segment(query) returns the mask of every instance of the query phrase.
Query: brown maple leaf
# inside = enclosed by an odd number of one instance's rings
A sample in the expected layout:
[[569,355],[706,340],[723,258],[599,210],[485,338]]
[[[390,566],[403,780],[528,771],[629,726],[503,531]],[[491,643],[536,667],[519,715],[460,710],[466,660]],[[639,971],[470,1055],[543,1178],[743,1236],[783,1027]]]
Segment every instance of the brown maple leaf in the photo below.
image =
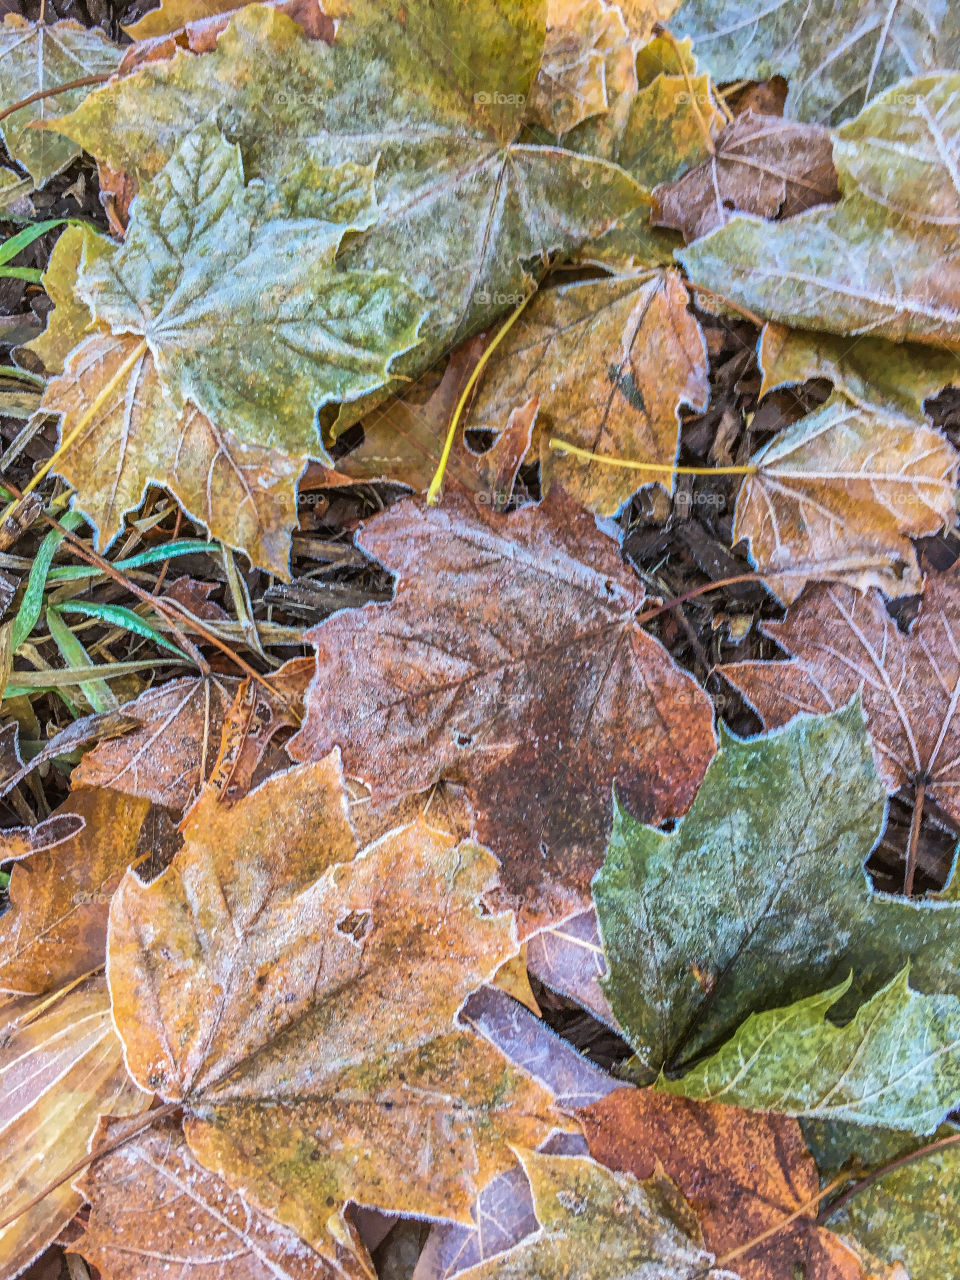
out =
[[503,517],[456,494],[434,509],[408,499],[366,524],[358,543],[399,575],[396,598],[390,604],[339,613],[308,634],[317,649],[317,672],[308,694],[305,724],[288,746],[295,759],[317,759],[339,744],[347,772],[370,784],[378,805],[447,776],[465,782],[477,813],[476,835],[500,856],[506,899],[523,910],[524,926],[569,914],[588,900],[590,877],[601,861],[612,817],[612,787],[631,811],[654,823],[687,807],[715,749],[711,706],[704,692],[634,620],[644,591],[590,515],[556,489],[544,503]]
[[687,243],[725,224],[736,213],[748,213],[770,219],[789,217],[817,204],[839,200],[838,176],[833,164],[831,132],[820,125],[801,123],[747,111],[725,127],[715,139],[715,153],[679,178],[654,188],[651,224],[680,230]]
[[[699,1220],[707,1248],[721,1256],[780,1223],[816,1196],[819,1186],[818,1170],[803,1141],[799,1124],[791,1118],[673,1097],[648,1089],[623,1088],[579,1112],[592,1156],[604,1164],[642,1179],[650,1177],[659,1163],[689,1201]],[[798,1273],[810,1280],[862,1280],[861,1265],[832,1233],[816,1225],[816,1204],[810,1204],[797,1220],[731,1263],[743,1280],[794,1280]]]
[[910,632],[900,632],[878,590],[862,593],[847,587],[831,585],[807,589],[781,622],[764,621],[761,628],[791,656],[788,662],[753,661],[720,665],[718,669],[743,695],[769,729],[782,725],[799,712],[819,713],[843,707],[857,693],[861,697],[878,770],[891,794],[907,784],[923,790],[955,820],[960,822],[960,568],[941,574],[928,573],[920,613]]
[[228,810],[208,787],[184,821],[184,846],[164,873],[147,886],[129,872],[112,904],[108,952],[114,1015],[134,1080],[186,1109],[185,1134],[195,1157],[258,1208],[320,1248],[346,1200],[394,1211],[464,1219],[480,1185],[512,1163],[511,1143],[538,1143],[555,1127],[568,1127],[543,1089],[455,1017],[465,998],[518,949],[511,915],[490,913],[483,900],[496,884],[496,861],[488,851],[419,823],[395,830],[358,854],[336,754],[323,761],[280,772]]

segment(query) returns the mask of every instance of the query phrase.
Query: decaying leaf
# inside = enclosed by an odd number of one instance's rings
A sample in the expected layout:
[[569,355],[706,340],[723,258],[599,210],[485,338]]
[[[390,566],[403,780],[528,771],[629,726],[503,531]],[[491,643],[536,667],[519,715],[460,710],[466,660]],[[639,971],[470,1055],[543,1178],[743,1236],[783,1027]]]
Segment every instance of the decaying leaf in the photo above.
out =
[[76,285],[84,259],[91,262],[112,250],[111,242],[87,224],[67,226],[58,239],[42,277],[43,287],[54,306],[43,333],[26,344],[25,348],[38,357],[49,374],[60,374],[69,354],[93,327],[94,322],[87,304],[76,294]]
[[672,492],[673,478],[668,471],[642,476],[637,472],[564,457],[549,446],[552,436],[592,452],[674,466],[679,448],[679,410],[684,403],[696,409],[705,409],[709,395],[705,342],[699,324],[688,309],[688,295],[677,272],[665,271],[644,277],[589,281],[542,292],[529,306],[520,324],[498,349],[490,363],[467,425],[497,431],[505,429],[512,411],[537,396],[539,406],[533,440],[533,456],[541,458],[541,482],[545,493],[555,481],[580,503],[601,514],[614,514],[642,483],[659,483]]
[[810,1280],[860,1280],[862,1273],[855,1260],[834,1236],[816,1225],[817,1167],[805,1147],[797,1122],[784,1116],[751,1112],[734,1107],[670,1097],[656,1090],[621,1088],[579,1113],[592,1155],[602,1164],[642,1179],[651,1177],[659,1164],[689,1201],[698,1218],[707,1248],[721,1256],[781,1223],[804,1205],[808,1207],[797,1219],[732,1264],[742,1280],[795,1280],[798,1272]]
[[775,0],[761,7],[748,0],[685,0],[670,21],[675,33],[692,37],[697,51],[719,81],[760,80],[777,73],[789,80],[788,113],[798,119],[836,123],[854,114],[876,94],[906,76],[955,64],[960,38],[960,17],[953,5],[923,0],[908,5],[884,0],[844,0],[824,5],[810,5],[804,0]]
[[81,825],[78,833],[30,856],[13,868],[9,887],[10,905],[0,919],[0,989],[39,996],[101,966],[104,959],[109,901],[123,873],[136,857],[138,835],[148,808],[147,802],[95,789],[70,797],[49,821],[74,820]]
[[[241,1195],[199,1164],[183,1137],[179,1121],[169,1118],[157,1122],[97,1162],[79,1180],[76,1187],[90,1204],[90,1218],[80,1239],[72,1246],[108,1280],[168,1280],[172,1266],[181,1275],[206,1280],[373,1280],[375,1273],[361,1243],[351,1238],[346,1222],[342,1230],[352,1247],[331,1241],[326,1255],[317,1253],[288,1228],[246,1203]],[[123,1129],[123,1122],[101,1120],[92,1145],[95,1150]]]
[[613,105],[611,91],[615,85],[619,90],[618,97],[629,105],[628,93],[637,90],[633,48],[620,10],[605,0],[547,0],[546,39],[540,66],[527,106],[529,118],[540,125],[549,133],[561,137],[592,116],[608,113]]
[[783,725],[798,712],[818,713],[843,707],[856,693],[861,699],[878,771],[889,792],[923,781],[928,794],[950,815],[960,821],[960,718],[957,713],[957,691],[960,686],[960,572],[953,570],[943,574],[928,573],[920,614],[909,633],[900,632],[878,591],[864,593],[838,586],[811,587],[789,610],[783,622],[764,621],[761,628],[792,657],[787,663],[754,661],[721,665],[720,671],[745,697],[768,728]]
[[524,921],[546,923],[583,906],[590,875],[599,863],[611,814],[611,783],[637,811],[661,817],[685,808],[714,749],[712,710],[705,694],[633,620],[644,592],[590,516],[557,490],[540,506],[501,516],[461,495],[448,495],[437,509],[407,500],[367,523],[358,544],[399,575],[396,599],[390,604],[339,613],[308,634],[317,649],[317,673],[310,690],[304,727],[288,747],[296,759],[318,759],[339,744],[347,773],[371,784],[378,805],[446,776],[465,782],[477,813],[476,835],[501,857],[505,899],[521,908]]
[[[399,13],[372,0],[354,0],[332,46],[306,39],[293,21],[264,6],[251,5],[234,16],[213,53],[197,58],[182,52],[167,61],[151,64],[87,100],[83,108],[56,126],[114,168],[135,171],[142,178],[154,174],[170,157],[184,132],[214,115],[230,120],[230,135],[240,146],[247,175],[303,186],[305,155],[313,166],[376,165],[377,221],[352,239],[338,261],[343,271],[395,271],[401,263],[409,284],[432,305],[417,352],[396,371],[414,378],[459,340],[468,336],[530,291],[532,262],[540,253],[565,252],[600,234],[642,197],[635,183],[613,164],[553,148],[516,142],[545,38],[543,0],[485,0],[466,9],[455,0],[408,0]],[[345,7],[332,3],[327,9],[334,18]]]
[[853,1019],[839,1028],[827,1016],[848,990],[851,980],[788,1006],[751,1015],[725,1045],[678,1080],[660,1081],[660,1087],[672,1093],[812,1119],[842,1121],[907,1130],[920,1135],[933,1133],[960,1100],[960,999],[945,995],[919,995],[908,986],[907,968],[858,1009]]
[[607,973],[595,910],[591,908],[532,935],[527,944],[528,970],[547,987],[564,995],[580,1004],[602,1022],[616,1029],[616,1020],[602,989],[601,980]]
[[0,212],[16,216],[18,208],[29,215],[31,207],[27,198],[33,188],[32,181],[24,178],[13,170],[5,167],[0,167]]
[[809,579],[843,580],[863,589],[876,585],[892,596],[915,594],[921,589],[921,574],[910,538],[932,534],[955,523],[954,495],[960,457],[943,435],[933,428],[871,409],[862,409],[836,392],[823,406],[781,433],[751,459],[758,472],[746,478],[737,497],[732,539],[746,538],[752,562],[768,577],[767,586],[786,603],[793,602]]
[[[250,0],[161,0],[159,7],[146,13],[134,23],[124,25],[124,32],[137,42],[161,40],[165,37],[185,38],[186,45],[194,52],[208,52],[215,48],[217,39],[233,12],[245,6]],[[334,23],[322,10],[317,0],[268,0],[277,8],[292,18],[312,38],[332,40]]]
[[[124,1067],[121,1045],[112,1025],[106,981],[95,976],[64,992],[16,1004],[13,1017],[0,1016],[0,1197],[5,1217],[27,1203],[87,1154],[89,1140],[101,1113],[125,1116],[146,1109],[151,1099],[132,1084]],[[0,1271],[13,1277],[58,1235],[82,1205],[82,1198],[66,1181],[0,1231]]]
[[885,800],[858,702],[834,714],[794,719],[785,729],[744,741],[723,730],[719,750],[690,809],[670,834],[640,825],[619,808],[606,861],[593,886],[609,973],[603,989],[637,1057],[638,1070],[679,1075],[694,1059],[732,1033],[747,1015],[812,996],[853,974],[851,990],[833,1013],[840,1021],[897,975],[909,960],[911,987],[925,994],[960,994],[954,957],[960,941],[960,905],[914,901],[876,894],[862,867],[883,828]]
[[493,973],[518,948],[511,916],[486,913],[481,900],[496,884],[496,862],[487,851],[419,824],[396,830],[357,855],[336,755],[278,774],[228,810],[208,788],[185,820],[185,845],[166,872],[148,886],[129,873],[113,900],[108,951],[114,1014],[133,1078],[186,1107],[185,1134],[195,1156],[256,1206],[318,1248],[347,1199],[389,1210],[465,1219],[478,1187],[512,1161],[507,1143],[539,1142],[560,1120],[544,1090],[509,1064],[490,1043],[454,1022],[465,996]]
[[33,826],[6,828],[0,831],[0,858],[3,862],[14,861],[41,854],[73,838],[83,829],[84,819],[79,813],[57,812]]
[[518,1152],[532,1191],[539,1229],[506,1252],[459,1273],[463,1280],[536,1280],[548,1276],[576,1276],[580,1280],[608,1280],[649,1275],[661,1280],[721,1280],[732,1275],[712,1268],[713,1257],[702,1248],[695,1217],[670,1180],[659,1171],[643,1183],[628,1174],[617,1174],[584,1157],[544,1155],[530,1151]]
[[[30,22],[14,12],[7,12],[0,28],[0,111],[35,93],[91,76],[114,71],[123,53],[97,27],[87,28],[74,21]],[[64,137],[30,128],[34,122],[48,120],[79,106],[90,89],[80,87],[21,108],[0,123],[0,133],[9,156],[26,168],[37,187],[65,168],[79,153],[80,147]]]
[[835,206],[810,210],[780,225],[741,215],[678,254],[691,279],[767,318],[796,328],[822,330],[843,335],[885,337],[897,342],[914,341],[955,350],[960,349],[960,280],[953,243],[960,217],[957,165],[960,158],[960,73],[943,73],[912,79],[888,91],[834,133],[834,157],[843,199]]
[[715,153],[674,181],[659,185],[653,193],[652,223],[681,231],[687,243],[727,223],[735,212],[750,213],[769,219],[790,217],[820,203],[833,203],[839,196],[829,131],[819,126],[799,124],[773,116],[761,116],[749,110],[733,119],[715,138]]

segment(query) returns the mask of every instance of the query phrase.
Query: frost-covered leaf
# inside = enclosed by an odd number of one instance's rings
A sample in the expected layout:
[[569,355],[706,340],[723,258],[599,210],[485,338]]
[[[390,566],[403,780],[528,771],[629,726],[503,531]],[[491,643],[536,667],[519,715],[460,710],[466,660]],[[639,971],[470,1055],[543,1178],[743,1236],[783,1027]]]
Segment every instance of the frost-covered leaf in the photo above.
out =
[[[29,21],[15,13],[7,12],[0,29],[0,111],[36,93],[91,76],[114,71],[123,53],[97,27],[87,28],[72,20],[48,24]],[[81,148],[64,137],[28,127],[35,122],[50,120],[79,106],[89,91],[85,86],[35,102],[9,115],[0,124],[0,131],[9,156],[28,170],[35,185],[41,186],[78,156]]]
[[953,569],[944,574],[928,573],[919,615],[908,633],[899,630],[878,590],[862,593],[850,588],[829,585],[810,589],[789,609],[783,621],[764,621],[761,628],[791,657],[789,662],[751,661],[721,665],[719,670],[744,696],[768,729],[785,724],[798,712],[818,713],[838,709],[859,693],[878,770],[889,792],[923,781],[929,795],[953,818],[960,821],[960,724],[956,691],[960,685],[960,571]]
[[616,1020],[599,982],[607,973],[595,911],[591,908],[533,935],[527,943],[528,970],[543,984],[578,1003],[594,1015],[598,1020],[616,1028]]
[[909,988],[907,968],[860,1007],[851,1020],[840,1028],[829,1019],[830,1011],[847,992],[850,980],[814,996],[748,1017],[730,1041],[679,1079],[659,1081],[659,1087],[675,1094],[806,1118],[850,1122],[911,1131],[919,1135],[932,1133],[960,1101],[960,999],[949,995],[921,995]]
[[545,923],[582,908],[609,829],[613,781],[636,810],[660,817],[684,810],[714,749],[711,706],[705,694],[633,620],[644,592],[592,518],[556,488],[542,505],[501,516],[466,495],[450,494],[434,509],[408,499],[368,522],[357,541],[400,578],[392,603],[338,613],[307,634],[317,650],[317,673],[308,695],[307,717],[288,749],[298,759],[318,759],[339,745],[347,773],[369,783],[377,806],[448,777],[465,783],[477,812],[476,836],[498,853],[506,899],[523,910],[523,921]]
[[112,902],[108,951],[114,1014],[133,1078],[186,1108],[185,1134],[195,1157],[256,1206],[319,1248],[347,1199],[388,1210],[466,1219],[478,1187],[513,1161],[508,1143],[540,1142],[562,1120],[545,1092],[483,1039],[454,1021],[463,999],[518,949],[510,914],[490,914],[481,900],[496,884],[496,860],[485,850],[419,823],[392,831],[358,855],[337,759],[333,757],[279,773],[229,808],[207,787],[185,821],[184,844],[165,873],[147,886],[129,872]]
[[112,251],[112,243],[88,224],[67,226],[59,237],[44,271],[41,283],[54,307],[48,318],[46,330],[24,346],[41,360],[49,374],[61,374],[68,355],[95,325],[89,308],[76,291],[77,282],[84,260],[91,262]]
[[33,188],[33,183],[12,170],[5,167],[0,167],[0,212],[15,218],[21,209],[29,215],[30,203],[27,198]]
[[910,80],[887,92],[834,134],[834,157],[843,197],[838,205],[811,210],[779,225],[741,215],[678,254],[691,278],[761,315],[794,328],[821,330],[843,335],[885,337],[897,342],[914,341],[960,350],[960,267],[953,248],[960,217],[960,73],[946,73]]
[[853,115],[875,95],[906,76],[956,66],[960,47],[960,17],[954,4],[937,0],[891,0],[775,0],[760,7],[751,0],[685,0],[670,20],[675,34],[693,37],[697,53],[719,81],[761,80],[773,75],[784,75],[789,82],[788,113],[798,119],[836,123]]
[[678,274],[668,270],[647,278],[618,278],[569,285],[540,293],[525,311],[524,320],[499,347],[488,368],[467,425],[502,432],[512,411],[536,396],[539,404],[531,456],[541,458],[543,491],[558,482],[577,501],[599,514],[613,515],[642,484],[659,483],[672,491],[670,472],[647,475],[566,457],[550,448],[551,436],[592,452],[673,466],[678,455],[681,404],[704,410],[709,396],[706,349],[699,324],[688,309],[688,294]]
[[956,958],[960,944],[960,907],[952,903],[920,903],[875,893],[862,866],[880,835],[885,814],[885,792],[877,775],[858,703],[828,716],[799,717],[784,729],[743,741],[724,730],[719,750],[690,809],[669,834],[641,825],[618,808],[606,863],[594,880],[594,893],[610,975],[603,988],[643,1070],[679,1073],[699,1055],[733,1032],[747,1015],[813,995],[853,974],[853,987],[836,1014],[848,1018],[858,1002],[876,993],[910,961],[912,986],[920,992],[960,995]]
[[548,0],[544,52],[527,107],[528,117],[549,133],[561,137],[592,116],[608,114],[618,100],[629,108],[629,95],[636,91],[635,52],[619,9],[603,0]]
[[807,581],[821,579],[848,582],[862,589],[877,585],[892,597],[920,592],[921,574],[910,538],[933,534],[955,523],[954,495],[960,457],[941,432],[872,408],[863,409],[836,393],[820,408],[776,436],[750,460],[758,471],[745,479],[737,499],[732,537],[748,541],[751,560],[767,577],[767,586],[786,603],[794,601]]

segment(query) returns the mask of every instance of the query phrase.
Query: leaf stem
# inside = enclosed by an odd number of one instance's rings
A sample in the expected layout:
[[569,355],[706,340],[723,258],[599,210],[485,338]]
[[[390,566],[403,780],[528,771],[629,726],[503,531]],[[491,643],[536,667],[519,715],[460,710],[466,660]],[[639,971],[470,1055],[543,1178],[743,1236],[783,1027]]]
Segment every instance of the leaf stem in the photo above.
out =
[[763,1232],[715,1260],[713,1268],[721,1268],[750,1252],[757,1246],[780,1232],[816,1205],[841,1183],[847,1180],[847,1175],[841,1174],[815,1195],[811,1197],[790,1214]]
[[711,476],[730,475],[751,476],[758,473],[759,468],[752,464],[722,467],[694,467],[675,465],[662,465],[623,459],[597,454],[573,445],[556,437],[551,437],[549,441],[550,448],[558,452],[571,455],[586,461],[593,462],[645,472],[651,472],[676,475]]
[[442,484],[459,423],[467,403],[485,367],[493,353],[519,317],[537,290],[533,290],[527,295],[519,306],[508,318],[479,359],[464,387],[455,409],[447,434],[440,460],[427,492],[427,505],[432,506],[438,503]]
[[926,780],[922,779],[917,785],[907,848],[903,892],[905,896],[909,897],[913,895],[919,836],[924,806],[926,787]]
[[59,85],[35,92],[0,111],[0,122],[16,112],[36,102],[76,89],[105,83],[115,72],[105,72],[84,77]]
[[817,1222],[821,1224],[826,1222],[844,1207],[851,1199],[890,1172],[947,1147],[960,1142],[960,1132],[932,1142],[913,1151],[900,1156],[890,1161],[866,1175],[824,1208],[818,1216]]
[[694,115],[701,133],[706,149],[711,156],[715,155],[715,147],[707,124],[701,112],[699,103],[691,81],[686,61],[675,37],[668,27],[661,23],[656,23],[653,28],[653,33],[662,37],[670,43],[677,56]]

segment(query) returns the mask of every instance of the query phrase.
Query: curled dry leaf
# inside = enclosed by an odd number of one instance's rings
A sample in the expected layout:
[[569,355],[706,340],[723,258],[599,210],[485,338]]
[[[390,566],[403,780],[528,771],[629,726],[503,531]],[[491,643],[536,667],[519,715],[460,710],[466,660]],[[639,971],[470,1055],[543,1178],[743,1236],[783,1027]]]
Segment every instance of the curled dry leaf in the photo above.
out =
[[789,217],[817,204],[834,202],[840,197],[829,132],[820,126],[800,124],[746,111],[724,128],[715,139],[715,153],[674,181],[659,185],[653,193],[652,224],[679,230],[688,242],[726,224],[735,212],[750,213],[769,219]]
[[[706,348],[700,326],[688,309],[688,295],[677,272],[666,271],[645,277],[592,281],[545,291],[532,301],[518,326],[493,355],[467,425],[502,432],[514,410],[537,396],[539,406],[533,438],[533,457],[541,460],[544,492],[556,481],[575,499],[600,514],[614,514],[642,483],[659,483],[672,491],[670,468],[676,462],[679,446],[679,409],[685,403],[698,410],[705,408],[709,397]],[[550,447],[551,436],[591,452],[662,464],[666,471],[642,477],[636,472],[562,456]]]
[[[159,41],[169,36],[182,42],[194,53],[211,52],[216,46],[217,40],[233,13],[252,0],[161,0],[159,7],[146,13],[134,23],[124,26],[122,30],[136,42]],[[322,10],[317,0],[265,0],[294,20],[309,37],[331,42],[334,35],[334,23]],[[124,65],[125,70],[130,54],[128,50]]]
[[960,571],[954,569],[944,574],[928,573],[919,616],[909,632],[900,632],[878,591],[863,593],[844,586],[811,587],[788,611],[783,622],[764,621],[760,628],[790,655],[790,662],[755,661],[720,665],[719,670],[740,691],[768,728],[782,726],[799,712],[819,713],[842,707],[857,693],[861,699],[878,771],[889,792],[923,782],[929,797],[960,822],[960,716],[956,700],[960,681]]
[[612,783],[633,807],[657,820],[684,810],[714,750],[711,703],[704,693],[633,620],[643,598],[642,588],[593,519],[557,489],[542,505],[502,517],[458,494],[432,509],[408,499],[367,523],[358,544],[399,575],[396,598],[391,604],[341,612],[308,634],[317,649],[317,673],[308,695],[305,725],[288,746],[295,759],[319,758],[339,744],[347,772],[370,784],[377,806],[446,776],[465,783],[477,813],[476,834],[500,856],[505,899],[521,909],[524,929],[582,908],[610,826]]
[[745,479],[737,499],[732,536],[748,540],[750,559],[767,578],[766,585],[785,603],[792,603],[809,580],[823,579],[849,582],[862,590],[875,585],[894,597],[920,592],[922,579],[910,538],[933,534],[955,523],[954,497],[960,457],[943,435],[932,428],[870,409],[861,409],[836,392],[822,407],[779,434],[751,460],[758,473]]
[[22,993],[43,994],[103,965],[110,900],[122,874],[136,858],[138,837],[149,803],[99,789],[71,796],[42,827],[57,823],[65,833],[13,867],[9,886],[10,906],[0,918],[0,989]]
[[0,831],[0,862],[15,861],[43,853],[75,836],[83,829],[84,819],[79,813],[59,812],[31,827],[6,828]]
[[617,1029],[616,1019],[601,986],[601,981],[607,973],[595,910],[591,908],[534,934],[527,943],[527,969],[547,987],[575,1001],[608,1026]]
[[[172,1266],[190,1280],[374,1280],[375,1273],[363,1247],[344,1222],[342,1230],[351,1247],[331,1240],[324,1255],[315,1251],[291,1230],[248,1204],[243,1197],[198,1162],[183,1136],[180,1121],[166,1117],[96,1162],[77,1183],[77,1189],[90,1204],[90,1217],[82,1236],[72,1247],[107,1280],[168,1280]],[[123,1131],[123,1122],[101,1119],[92,1145],[95,1150]]]
[[[106,981],[94,976],[63,992],[18,1003],[12,1016],[0,1018],[0,1199],[5,1217],[26,1204],[88,1153],[88,1143],[100,1114],[131,1115],[148,1107],[151,1098],[134,1087],[125,1070],[121,1045],[112,1025]],[[59,1234],[82,1205],[82,1198],[66,1181],[0,1231],[0,1272],[14,1276]]]
[[512,917],[486,912],[482,899],[496,884],[496,861],[487,851],[419,824],[393,831],[358,855],[336,756],[276,775],[228,810],[208,788],[186,818],[184,847],[161,877],[145,886],[130,872],[113,900],[108,951],[114,1015],[134,1079],[186,1108],[185,1134],[195,1156],[253,1204],[318,1248],[336,1226],[335,1214],[348,1199],[389,1211],[467,1219],[477,1188],[511,1163],[509,1143],[538,1142],[563,1122],[544,1091],[477,1034],[454,1023],[462,1000],[518,949]]
[[645,1180],[660,1166],[694,1208],[708,1249],[721,1256],[783,1222],[804,1205],[809,1206],[794,1221],[733,1263],[742,1280],[794,1280],[799,1272],[808,1280],[861,1280],[862,1272],[855,1259],[830,1231],[817,1227],[815,1198],[820,1185],[816,1165],[805,1146],[798,1123],[787,1117],[672,1097],[650,1089],[621,1088],[578,1113],[592,1156],[605,1166]]
[[608,87],[618,84],[621,100],[631,89],[635,92],[634,49],[619,9],[603,0],[548,0],[545,44],[540,67],[527,106],[528,117],[552,135],[562,136],[593,116],[607,113],[613,105]]

